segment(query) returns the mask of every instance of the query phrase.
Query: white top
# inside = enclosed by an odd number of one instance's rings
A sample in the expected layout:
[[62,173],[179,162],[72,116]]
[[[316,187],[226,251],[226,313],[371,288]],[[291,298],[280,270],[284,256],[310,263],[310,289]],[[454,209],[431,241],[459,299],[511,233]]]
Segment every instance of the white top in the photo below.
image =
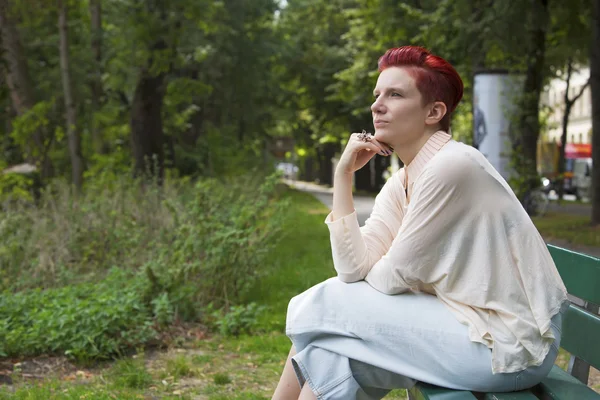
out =
[[[479,151],[467,145],[456,142],[445,132],[439,131],[432,136],[410,164],[393,175],[386,183],[376,198],[373,212],[361,229],[355,212],[335,221],[329,215],[326,220],[330,233],[334,265],[340,279],[347,282],[365,280],[376,290],[392,295],[409,290],[419,290],[434,294],[450,309],[460,322],[468,326],[470,340],[482,343],[492,349],[492,372],[497,373],[515,372],[542,363],[554,339],[549,320],[558,313],[567,299],[567,292],[544,241],[508,184]],[[408,200],[405,194],[405,182],[408,182]]]

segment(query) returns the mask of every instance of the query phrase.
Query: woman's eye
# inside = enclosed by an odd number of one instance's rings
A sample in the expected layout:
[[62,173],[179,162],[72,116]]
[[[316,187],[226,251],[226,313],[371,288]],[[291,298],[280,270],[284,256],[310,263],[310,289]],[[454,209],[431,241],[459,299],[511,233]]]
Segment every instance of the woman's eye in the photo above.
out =
[[392,97],[401,97],[401,94],[397,93],[398,92],[393,92],[392,95]]

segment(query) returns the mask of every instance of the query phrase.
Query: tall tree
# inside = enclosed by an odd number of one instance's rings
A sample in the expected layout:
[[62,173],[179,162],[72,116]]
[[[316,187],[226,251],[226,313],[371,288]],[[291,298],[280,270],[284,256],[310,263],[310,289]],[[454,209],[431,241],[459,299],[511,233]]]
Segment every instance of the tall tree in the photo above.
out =
[[[18,116],[23,115],[33,108],[36,103],[33,84],[29,70],[29,66],[17,27],[14,20],[14,16],[7,0],[0,0],[0,28],[2,44],[2,53],[4,60],[6,82],[9,89],[14,108]],[[44,138],[40,129],[36,129],[33,134],[32,140],[33,144],[26,145],[26,160],[41,167],[41,176],[45,178],[49,176],[51,172],[51,167],[49,161],[46,156]]]
[[136,9],[134,20],[140,32],[137,38],[143,50],[132,100],[130,117],[131,139],[136,175],[148,175],[162,179],[164,171],[164,164],[165,156],[164,151],[163,102],[166,90],[166,78],[172,67],[173,59],[175,55],[175,43],[170,43],[169,39],[177,40],[172,29],[179,23],[169,17],[178,10],[171,10],[168,4],[159,0],[154,0],[145,2],[133,2]]
[[101,77],[102,73],[102,39],[103,35],[102,22],[102,4],[101,0],[90,0],[89,6],[91,23],[91,47],[93,59],[92,74],[90,82],[91,93],[90,96],[91,104],[92,122],[91,131],[94,151],[101,154],[104,150],[104,145],[99,123],[96,115],[99,111],[102,103],[103,94]]
[[540,127],[539,114],[540,97],[543,87],[545,70],[546,37],[549,25],[549,0],[530,0],[531,12],[531,21],[526,39],[528,54],[526,62],[525,77],[518,115],[516,134],[513,138],[516,151],[515,158],[516,163],[515,167],[520,179],[521,184],[517,189],[517,194],[522,195],[539,184],[537,173],[537,145]]
[[592,96],[592,157],[593,161],[592,170],[592,208],[591,223],[596,226],[600,224],[600,45],[600,0],[593,0],[592,27],[592,37],[590,49],[590,77]]
[[[164,137],[162,111],[163,101],[165,93],[165,79],[166,75],[165,71],[155,72],[152,69],[153,58],[149,58],[145,66],[140,68],[132,102],[130,122],[131,128],[131,141],[134,158],[136,174],[141,175],[149,174],[161,179],[164,171]],[[151,51],[160,51],[166,48],[165,42],[158,38]]]
[[64,99],[66,116],[68,143],[72,172],[72,182],[78,190],[81,190],[83,183],[83,172],[84,166],[83,157],[81,151],[81,142],[80,133],[77,126],[77,115],[74,100],[72,79],[70,67],[68,25],[68,8],[65,0],[58,0],[58,22],[60,41],[60,60]]
[[588,80],[585,84],[581,86],[578,93],[573,96],[570,95],[570,87],[573,70],[573,61],[569,60],[567,64],[567,70],[565,80],[566,86],[563,98],[564,105],[565,107],[562,120],[561,146],[559,149],[558,174],[559,177],[558,182],[558,195],[559,201],[561,201],[564,193],[565,156],[567,140],[568,126],[571,111],[574,104],[583,94],[585,90],[589,85],[590,81]]
[[[287,110],[294,110],[288,121],[280,120],[282,130],[294,134],[298,147],[306,149],[305,171],[312,171],[312,164],[316,158],[317,176],[308,176],[308,179],[318,178],[321,183],[332,184],[332,159],[339,150],[340,141],[348,138],[352,130],[368,129],[367,123],[357,123],[353,126],[349,123],[353,118],[350,107],[353,96],[359,96],[369,92],[368,87],[349,96],[337,95],[336,74],[350,66],[353,54],[344,50],[344,38],[348,31],[352,20],[346,14],[356,1],[348,0],[339,0],[331,1],[291,0],[281,14],[278,27],[281,36],[287,37],[284,56],[279,59],[285,66],[282,75],[282,102],[287,105]],[[363,107],[361,118],[366,114]],[[311,29],[301,28],[307,24]]]

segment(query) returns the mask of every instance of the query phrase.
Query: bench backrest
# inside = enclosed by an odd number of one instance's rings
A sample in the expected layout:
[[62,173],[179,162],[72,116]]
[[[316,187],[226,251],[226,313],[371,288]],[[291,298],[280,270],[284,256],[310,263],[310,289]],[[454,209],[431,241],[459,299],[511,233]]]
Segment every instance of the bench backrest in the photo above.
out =
[[564,317],[561,339],[561,346],[574,356],[588,363],[596,368],[600,368],[600,318],[598,314],[598,305],[600,305],[600,259],[554,246],[548,245],[549,250],[566,287],[569,294],[586,302],[581,307],[572,303]]

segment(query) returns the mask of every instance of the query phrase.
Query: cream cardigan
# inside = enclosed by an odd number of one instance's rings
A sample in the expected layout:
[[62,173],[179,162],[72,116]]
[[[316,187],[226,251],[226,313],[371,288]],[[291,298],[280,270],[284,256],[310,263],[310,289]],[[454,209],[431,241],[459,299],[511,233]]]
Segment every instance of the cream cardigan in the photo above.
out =
[[[376,290],[392,295],[409,290],[419,290],[435,294],[469,330],[470,340],[482,343],[492,349],[492,372],[497,373],[515,372],[542,363],[554,338],[550,326],[550,319],[566,304],[567,292],[544,242],[531,220],[508,185],[482,154],[472,147],[453,141],[447,133],[440,131],[432,136],[410,164],[393,175],[384,186],[375,201],[373,212],[361,229],[355,212],[332,222],[330,213],[326,220],[330,233],[334,265],[340,279],[346,282],[365,280]],[[408,203],[404,185],[407,180],[408,184]]]

